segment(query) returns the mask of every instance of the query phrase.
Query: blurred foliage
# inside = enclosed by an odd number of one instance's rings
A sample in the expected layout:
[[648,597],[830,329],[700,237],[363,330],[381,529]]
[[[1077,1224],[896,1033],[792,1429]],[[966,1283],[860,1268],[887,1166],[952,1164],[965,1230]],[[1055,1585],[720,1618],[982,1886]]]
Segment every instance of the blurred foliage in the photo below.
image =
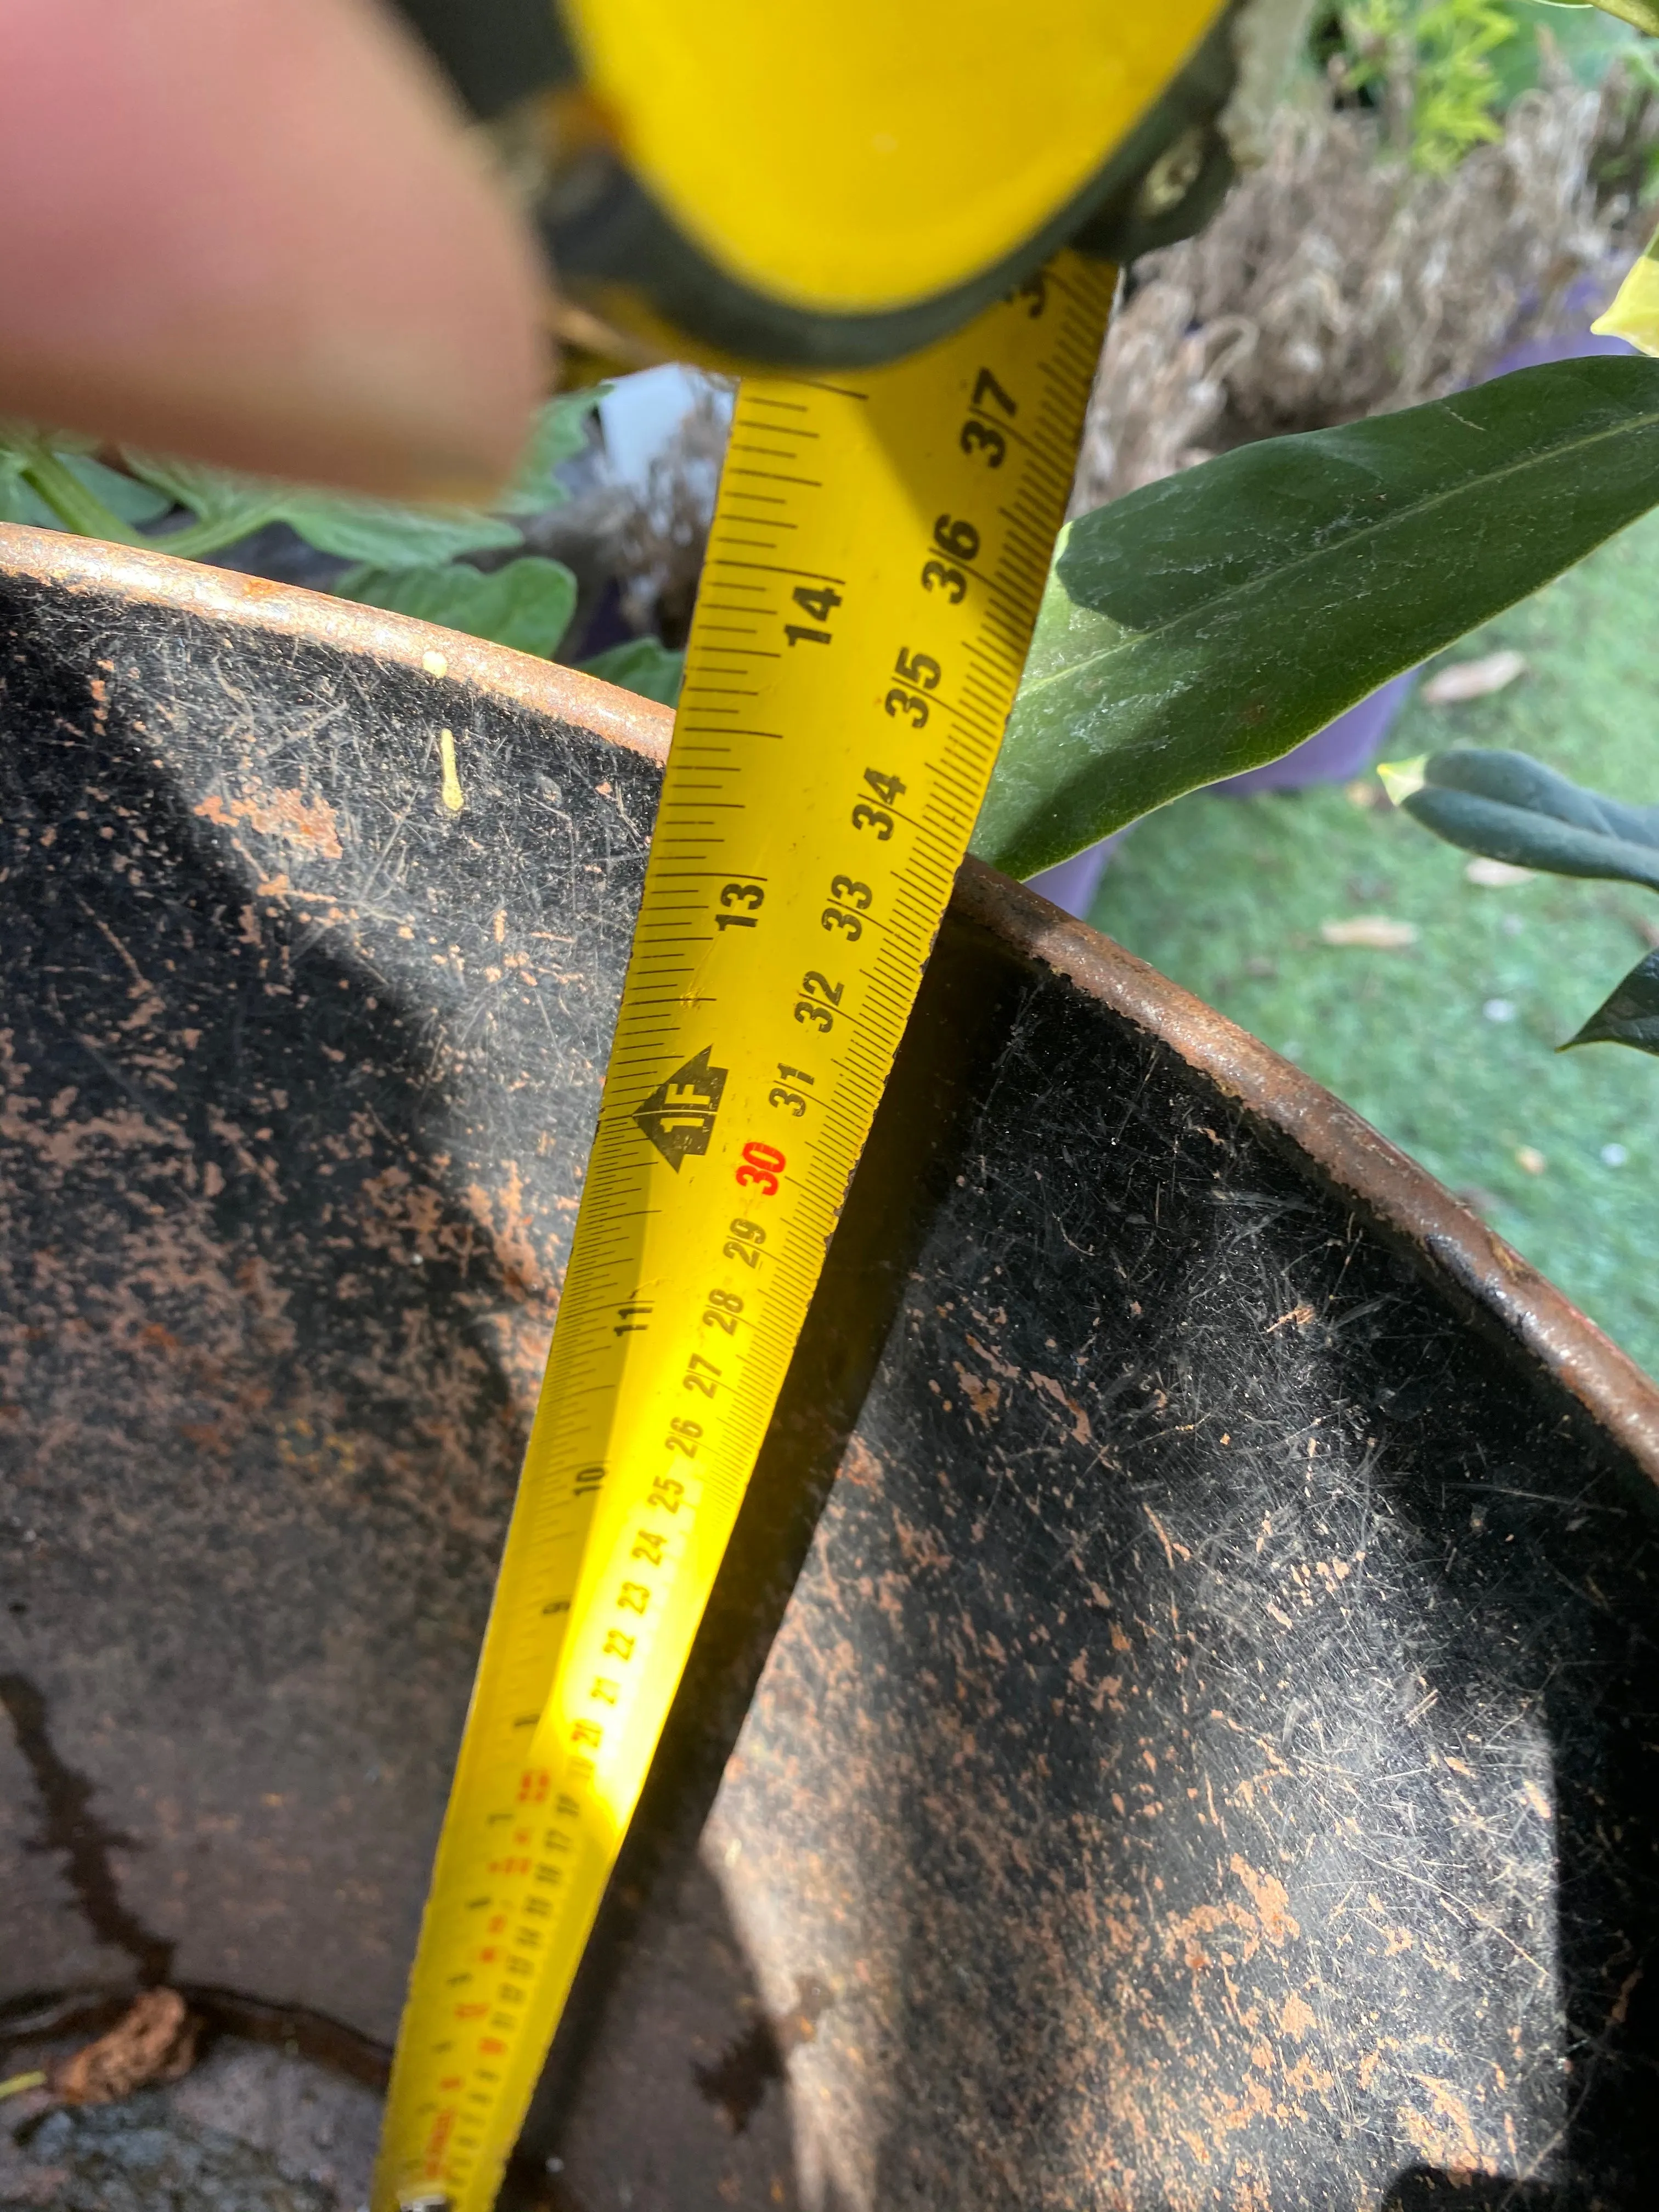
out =
[[1425,173],[1447,174],[1474,147],[1498,137],[1502,116],[1515,99],[1564,70],[1586,88],[1601,85],[1616,64],[1625,66],[1636,94],[1659,89],[1659,65],[1633,19],[1649,0],[1623,0],[1610,11],[1604,0],[1347,0],[1316,15],[1310,54],[1343,100],[1381,112],[1386,142]]
[[[1459,748],[1378,770],[1394,803],[1448,842],[1511,869],[1635,884],[1659,890],[1659,806],[1628,804],[1580,786],[1544,763],[1506,748]],[[1651,951],[1626,975],[1581,1029],[1560,1048],[1609,1041],[1659,1055],[1659,968]]]
[[685,652],[670,649],[653,635],[643,635],[617,644],[578,664],[581,671],[666,706],[676,705],[683,678]]
[[[1613,976],[1650,946],[1659,913],[1646,887],[1540,876],[1494,886],[1431,838],[1368,777],[1352,786],[1241,799],[1194,793],[1138,826],[1109,868],[1090,917],[1097,925],[1299,1064],[1456,1190],[1646,1366],[1659,1375],[1659,1281],[1650,1259],[1659,1232],[1659,1126],[1653,1070],[1638,1054],[1557,1053]],[[1636,793],[1654,788],[1652,606],[1659,587],[1659,514],[1644,520],[1458,647],[1456,659],[1510,647],[1524,653],[1529,672],[1499,693],[1444,708],[1413,701],[1389,743],[1400,756],[1432,753],[1452,744],[1525,750],[1583,785]],[[1393,951],[1332,945],[1321,935],[1327,921],[1372,915],[1417,926],[1417,942]]]
[[[0,520],[52,527],[187,558],[207,559],[280,522],[319,552],[350,563],[329,586],[339,596],[413,617],[540,657],[556,657],[578,605],[577,580],[564,564],[526,550],[525,525],[562,504],[568,496],[559,471],[586,445],[587,419],[602,392],[599,387],[552,398],[542,408],[519,468],[490,510],[405,504],[277,483],[182,459],[127,451],[100,459],[92,440],[0,421]],[[587,665],[611,681],[671,704],[678,689],[680,659],[650,637],[629,642]]]
[[1338,11],[1328,32],[1327,66],[1342,92],[1369,98],[1382,110],[1390,139],[1407,152],[1413,166],[1437,175],[1451,171],[1474,146],[1499,137],[1500,83],[1492,59],[1494,52],[1516,35],[1513,15],[1499,0],[1351,0]]

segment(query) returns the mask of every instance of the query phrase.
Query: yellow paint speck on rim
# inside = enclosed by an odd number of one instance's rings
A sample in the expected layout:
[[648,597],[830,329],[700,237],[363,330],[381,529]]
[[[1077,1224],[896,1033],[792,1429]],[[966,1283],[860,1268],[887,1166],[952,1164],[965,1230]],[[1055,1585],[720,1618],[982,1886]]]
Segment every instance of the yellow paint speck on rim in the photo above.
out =
[[427,651],[422,657],[422,668],[425,672],[435,678],[444,678],[448,673],[448,664],[445,654],[434,651]]
[[440,748],[442,781],[441,792],[443,804],[452,812],[461,811],[465,805],[465,798],[458,772],[455,741],[453,731],[447,727],[440,731]]

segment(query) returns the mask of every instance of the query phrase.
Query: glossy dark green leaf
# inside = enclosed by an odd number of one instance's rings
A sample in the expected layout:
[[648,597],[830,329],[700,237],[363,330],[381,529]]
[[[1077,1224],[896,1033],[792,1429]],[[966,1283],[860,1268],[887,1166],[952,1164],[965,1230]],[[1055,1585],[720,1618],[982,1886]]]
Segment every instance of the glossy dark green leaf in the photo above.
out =
[[1659,806],[1633,806],[1578,787],[1556,771],[1523,754],[1499,750],[1455,749],[1410,766],[1387,769],[1384,779],[1395,801],[1420,823],[1455,846],[1506,862],[1551,873],[1634,882],[1659,890]]
[[1659,362],[1633,356],[1595,358],[1522,371],[1447,400],[1348,426],[1249,446],[1139,490],[1073,523],[1049,581],[1028,668],[973,845],[981,855],[1018,876],[1031,874],[1191,788],[1276,758],[1380,685],[1534,589],[1659,501]]
[[544,658],[552,658],[574,611],[577,594],[576,579],[562,564],[539,556],[525,556],[487,574],[463,563],[396,569],[364,567],[347,572],[333,586],[340,595],[402,613]]
[[1603,1005],[1561,1049],[1601,1042],[1618,1042],[1659,1055],[1659,951],[1650,952],[1622,981]]
[[684,652],[670,650],[654,637],[641,637],[612,647],[579,664],[581,671],[650,699],[672,706],[677,703],[684,671]]

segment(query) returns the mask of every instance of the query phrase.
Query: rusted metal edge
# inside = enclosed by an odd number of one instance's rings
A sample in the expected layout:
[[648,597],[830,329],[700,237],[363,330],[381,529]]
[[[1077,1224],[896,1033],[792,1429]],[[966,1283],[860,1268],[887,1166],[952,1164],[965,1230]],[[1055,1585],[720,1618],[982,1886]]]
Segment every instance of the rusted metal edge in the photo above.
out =
[[76,590],[161,604],[239,626],[328,644],[342,650],[423,670],[430,654],[442,657],[447,674],[502,701],[592,732],[663,765],[674,720],[672,710],[565,666],[417,620],[335,597],[151,551],[24,526],[0,524],[0,571]]
[[1267,1128],[1289,1139],[1331,1182],[1455,1283],[1550,1371],[1659,1486],[1659,1387],[1565,1296],[1429,1174],[1302,1071],[1105,936],[1065,915],[1041,896],[969,859],[957,878],[953,909],[1158,1037]]
[[[1331,1181],[1450,1279],[1556,1376],[1659,1486],[1659,1387],[1550,1283],[1416,1164],[1299,1070],[1137,957],[1023,887],[970,859],[957,877],[954,909],[1165,1042],[1263,1125],[1294,1144]],[[663,764],[674,720],[672,710],[573,670],[399,615],[150,551],[16,525],[0,525],[0,570],[75,590],[160,603],[219,620],[422,669],[429,654],[441,654],[449,673],[503,702],[582,728]]]

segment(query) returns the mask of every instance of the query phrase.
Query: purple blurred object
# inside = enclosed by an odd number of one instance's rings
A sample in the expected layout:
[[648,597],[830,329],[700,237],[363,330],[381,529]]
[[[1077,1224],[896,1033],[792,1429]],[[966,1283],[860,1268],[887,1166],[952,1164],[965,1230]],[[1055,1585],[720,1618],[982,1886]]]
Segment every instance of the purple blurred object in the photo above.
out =
[[1295,791],[1313,784],[1345,781],[1363,773],[1376,757],[1392,724],[1416,683],[1419,672],[1413,669],[1395,677],[1280,758],[1209,786],[1210,790],[1231,797],[1247,797],[1259,793]]
[[1068,859],[1027,879],[1029,886],[1076,918],[1086,919],[1101,878],[1115,851],[1130,832],[1127,826]]
[[1524,340],[1503,356],[1491,373],[1492,378],[1522,369],[1572,359],[1634,353],[1637,349],[1623,339],[1609,335],[1596,335],[1585,331]]

